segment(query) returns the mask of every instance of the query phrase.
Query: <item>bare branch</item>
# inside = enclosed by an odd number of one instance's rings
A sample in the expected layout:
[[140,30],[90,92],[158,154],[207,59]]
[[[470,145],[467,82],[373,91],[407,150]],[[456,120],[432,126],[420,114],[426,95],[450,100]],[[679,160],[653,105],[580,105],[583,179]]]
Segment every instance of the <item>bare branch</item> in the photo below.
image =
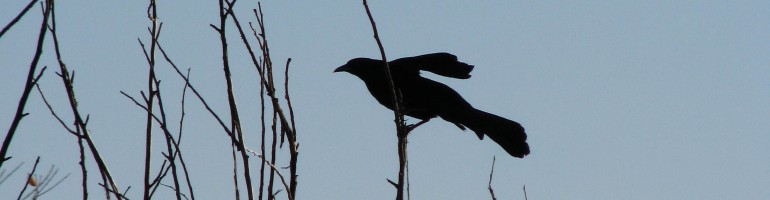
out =
[[[85,120],[83,120],[78,109],[78,104],[75,96],[73,84],[74,80],[74,70],[72,76],[71,76],[61,56],[56,29],[56,21],[54,5],[54,1],[49,1],[51,9],[51,25],[48,27],[51,31],[54,43],[54,48],[61,72],[59,75],[63,82],[68,98],[71,110],[73,114],[76,127],[75,134],[77,137],[81,156],[80,157],[81,172],[83,173],[83,199],[87,198],[87,186],[86,179],[87,173],[85,165],[85,156],[84,147],[82,142],[85,140],[97,164],[102,178],[104,182],[109,184],[112,190],[117,190],[118,186],[114,181],[106,165],[94,143],[91,139],[87,128],[87,124],[89,120],[89,116],[87,115]],[[118,193],[114,193],[118,199],[125,198],[122,194]],[[105,193],[109,199],[109,188],[105,187]]]
[[4,169],[0,170],[0,185],[1,185],[13,174],[25,163],[22,162],[9,172],[7,175],[5,174],[6,170]]
[[[213,110],[205,100],[202,96],[192,84],[189,79],[189,76],[185,76],[172,60],[168,56],[162,47],[162,45],[158,42],[158,48],[164,57],[167,62],[172,66],[180,77],[184,79],[185,83],[202,103],[208,112],[213,116],[228,135],[232,136],[233,134],[231,130],[225,125],[223,120]],[[233,139],[232,142],[237,144],[237,140]],[[235,138],[234,136],[230,138]]]
[[[260,158],[263,162],[264,163],[270,167],[271,167],[271,169],[275,171],[275,174],[279,176],[279,178],[286,189],[290,188],[290,186],[286,184],[285,178],[280,172],[274,164],[268,161],[261,155],[254,151],[247,148],[246,149],[247,151]],[[290,200],[294,200],[294,196],[293,196],[289,194],[288,199]]]
[[488,189],[491,195],[492,200],[496,200],[496,199],[492,186],[491,186],[493,174],[494,171],[495,157],[493,157],[493,160],[491,169],[489,177]]
[[52,107],[45,96],[40,87],[39,84],[35,84],[36,88],[45,104],[51,113],[64,128],[69,132],[74,135],[78,136],[76,132],[66,125],[66,124],[56,113],[53,109]]
[[40,157],[38,156],[33,166],[32,170],[28,175],[28,180],[29,181],[25,182],[24,186],[20,192],[17,198],[17,200],[21,199],[23,194],[26,190],[29,185],[33,185],[33,187],[37,185],[33,175],[34,175],[38,164],[39,164]]
[[36,82],[35,75],[38,63],[43,51],[43,45],[47,29],[47,25],[51,12],[51,2],[45,4],[44,15],[39,32],[37,45],[35,54],[30,65],[24,89],[18,104],[16,113],[0,149],[0,169],[6,160],[10,159],[10,157],[6,157],[7,153],[16,130],[22,118],[27,115],[23,112],[29,96],[31,92],[32,88]]
[[25,15],[38,0],[32,0],[19,14],[0,31],[0,38],[12,27]]
[[527,196],[526,187],[524,184],[523,189],[525,200],[528,200]]
[[405,169],[407,161],[407,140],[408,132],[406,128],[403,115],[401,112],[400,92],[395,87],[389,65],[385,53],[384,48],[378,34],[377,28],[366,0],[363,0],[363,4],[373,30],[373,36],[377,43],[385,69],[389,87],[391,91],[395,118],[394,122],[396,123],[398,142],[399,169],[396,200],[402,200],[403,198]]
[[150,0],[147,10],[147,17],[152,23],[152,27],[150,31],[151,37],[150,51],[149,56],[143,45],[142,46],[143,51],[148,62],[149,68],[147,84],[149,96],[146,101],[147,111],[145,137],[145,149],[144,172],[144,180],[143,187],[144,185],[143,195],[144,199],[150,199],[151,197],[150,169],[151,165],[152,128],[153,112],[153,104],[157,88],[155,86],[156,80],[154,68],[155,66],[155,49],[157,42],[157,12],[155,0]]

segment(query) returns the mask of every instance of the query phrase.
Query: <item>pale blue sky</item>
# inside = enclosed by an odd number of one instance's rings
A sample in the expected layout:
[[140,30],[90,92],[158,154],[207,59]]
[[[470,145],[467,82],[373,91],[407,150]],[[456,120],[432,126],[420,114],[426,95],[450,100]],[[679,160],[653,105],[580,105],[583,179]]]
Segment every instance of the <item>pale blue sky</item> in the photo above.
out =
[[[530,199],[770,199],[770,44],[770,1],[389,1],[370,3],[389,59],[442,51],[452,53],[476,67],[470,80],[456,80],[426,75],[453,87],[477,108],[520,122],[527,130],[533,154],[523,159],[511,158],[491,140],[479,141],[475,135],[436,119],[414,131],[409,140],[411,195],[412,199],[488,199],[487,183],[492,157],[497,156],[493,185],[498,199],[523,199],[522,186],[526,185]],[[300,154],[298,199],[392,199],[395,191],[384,179],[397,177],[396,141],[391,112],[376,103],[356,77],[331,71],[353,57],[379,57],[361,1],[262,2],[273,60],[279,67],[291,56],[291,90],[296,112]],[[90,129],[117,182],[123,187],[132,186],[128,197],[141,198],[145,114],[118,91],[134,94],[146,89],[146,64],[136,38],[148,41],[145,1],[62,1],[57,4],[58,33],[65,62],[77,72],[75,87],[82,112],[91,115]],[[218,36],[208,25],[219,23],[216,1],[161,1],[157,7],[163,26],[161,41],[178,65],[191,68],[193,80],[221,116],[227,113]],[[9,154],[14,157],[4,168],[27,162],[16,175],[0,187],[1,197],[15,196],[36,155],[40,155],[44,169],[56,164],[62,174],[71,173],[71,177],[46,197],[53,199],[80,198],[76,140],[59,126],[45,108],[38,94],[34,92]],[[197,100],[189,96],[183,147],[198,199],[232,199],[230,141]],[[35,46],[41,15],[37,6],[0,40],[0,131],[6,132],[10,124]],[[237,35],[230,35],[230,49],[240,109],[247,137],[253,138],[249,146],[257,149],[258,89],[253,68]],[[70,119],[49,37],[41,64],[50,66],[41,83],[58,112]],[[167,66],[160,64],[158,70],[171,118],[178,118],[182,82]],[[0,2],[0,24],[5,25],[28,1]],[[254,21],[251,11],[257,2],[240,0],[237,6],[241,22]],[[161,187],[158,199],[169,198],[172,192]],[[91,167],[92,189],[98,180],[95,167]],[[160,137],[156,138],[157,151],[163,150]],[[156,153],[155,168],[161,165]],[[91,198],[101,197],[94,189]],[[288,162],[281,156],[279,166]]]

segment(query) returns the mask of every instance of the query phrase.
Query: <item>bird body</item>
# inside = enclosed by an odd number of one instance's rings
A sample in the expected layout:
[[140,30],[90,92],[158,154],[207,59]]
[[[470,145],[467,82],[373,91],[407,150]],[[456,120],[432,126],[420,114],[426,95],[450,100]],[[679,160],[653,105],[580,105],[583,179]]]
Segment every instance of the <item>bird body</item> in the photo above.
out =
[[[454,90],[446,85],[420,76],[420,71],[428,71],[440,75],[454,78],[465,79],[470,78],[470,73],[474,66],[459,62],[456,56],[448,53],[435,53],[418,56],[403,58],[391,61],[389,65],[394,86],[401,97],[402,114],[426,121],[436,117],[440,117],[449,122],[453,123],[463,130],[467,127],[474,131],[481,140],[485,134],[499,144],[512,156],[521,158],[529,154],[529,147],[526,141],[526,135],[522,126],[516,122],[476,109]],[[393,111],[393,94],[388,82],[383,61],[366,58],[356,58],[351,60],[346,64],[336,69],[335,72],[348,72],[363,80],[368,90],[378,102]]]

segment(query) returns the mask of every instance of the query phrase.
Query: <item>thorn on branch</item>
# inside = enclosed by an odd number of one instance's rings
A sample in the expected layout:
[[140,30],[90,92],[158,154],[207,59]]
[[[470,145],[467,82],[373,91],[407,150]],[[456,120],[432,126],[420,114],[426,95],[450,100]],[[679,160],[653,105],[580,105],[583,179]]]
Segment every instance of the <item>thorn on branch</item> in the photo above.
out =
[[140,91],[141,96],[142,96],[144,101],[146,102],[144,103],[149,103],[149,100],[147,96],[144,92],[145,91]]
[[398,188],[398,184],[391,180],[390,179],[386,179],[387,181],[388,182],[393,186],[397,188]]
[[210,28],[211,27],[217,31],[217,32],[221,33],[221,29],[212,24],[210,24]]
[[70,76],[68,81],[71,86],[74,82],[75,76],[76,75],[75,70],[72,70],[71,75],[72,76]]
[[33,85],[38,83],[39,79],[40,79],[47,68],[47,66],[44,66],[36,77],[36,78],[33,79],[32,83]]

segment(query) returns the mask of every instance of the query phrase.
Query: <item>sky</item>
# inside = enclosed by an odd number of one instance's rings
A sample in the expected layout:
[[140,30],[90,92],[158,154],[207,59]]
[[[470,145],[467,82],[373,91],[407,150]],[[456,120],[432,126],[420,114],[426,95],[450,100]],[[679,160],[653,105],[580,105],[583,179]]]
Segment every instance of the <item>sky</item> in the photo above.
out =
[[[770,199],[770,52],[770,1],[372,1],[370,5],[389,59],[446,51],[475,66],[471,80],[457,80],[424,73],[427,77],[451,86],[477,108],[521,123],[526,128],[533,153],[522,159],[510,157],[490,139],[482,140],[442,120],[433,120],[415,130],[408,139],[410,197],[414,199],[490,199],[487,187],[493,156],[496,160],[492,184],[498,199],[524,199],[523,185],[529,199]],[[331,71],[355,57],[380,57],[361,1],[266,1],[262,3],[273,62],[282,67],[287,58],[292,58],[289,82],[296,118],[299,147],[298,199],[394,199],[395,191],[385,179],[395,179],[398,171],[395,129],[392,112],[378,104],[356,76]],[[89,130],[120,187],[131,187],[127,196],[141,199],[146,113],[120,94],[121,90],[136,97],[147,88],[147,66],[137,39],[148,43],[147,1],[58,1],[57,24],[63,60],[76,73],[75,88],[81,111],[90,115]],[[191,79],[219,115],[228,116],[219,37],[209,24],[219,24],[216,1],[161,1],[156,9],[163,26],[160,41],[177,65],[191,69]],[[49,113],[37,92],[33,92],[8,155],[14,156],[0,171],[21,165],[20,170],[0,186],[0,197],[17,196],[36,157],[41,156],[41,169],[58,168],[60,176],[71,174],[62,184],[43,197],[50,199],[80,199],[80,177],[76,139],[62,128]],[[198,199],[233,199],[231,150],[228,137],[197,100],[188,94],[182,147]],[[38,6],[0,39],[0,130],[7,132],[22,91],[42,17]],[[258,148],[259,90],[256,73],[231,22],[228,29],[236,95],[245,131],[250,147]],[[49,66],[40,83],[55,110],[70,119],[50,36],[39,67]],[[171,119],[179,119],[182,82],[168,65],[160,64],[157,70]],[[29,2],[4,0],[0,5],[0,24],[5,25]],[[238,1],[236,13],[241,22],[254,22],[255,1]],[[174,192],[162,187],[156,195],[159,199],[171,198]],[[91,188],[95,189],[98,178],[94,165],[90,167]],[[161,135],[156,136],[154,150],[164,150]],[[155,170],[161,165],[159,152],[152,161]],[[286,166],[289,158],[280,156],[277,165]],[[91,190],[91,198],[100,198],[98,190]]]

